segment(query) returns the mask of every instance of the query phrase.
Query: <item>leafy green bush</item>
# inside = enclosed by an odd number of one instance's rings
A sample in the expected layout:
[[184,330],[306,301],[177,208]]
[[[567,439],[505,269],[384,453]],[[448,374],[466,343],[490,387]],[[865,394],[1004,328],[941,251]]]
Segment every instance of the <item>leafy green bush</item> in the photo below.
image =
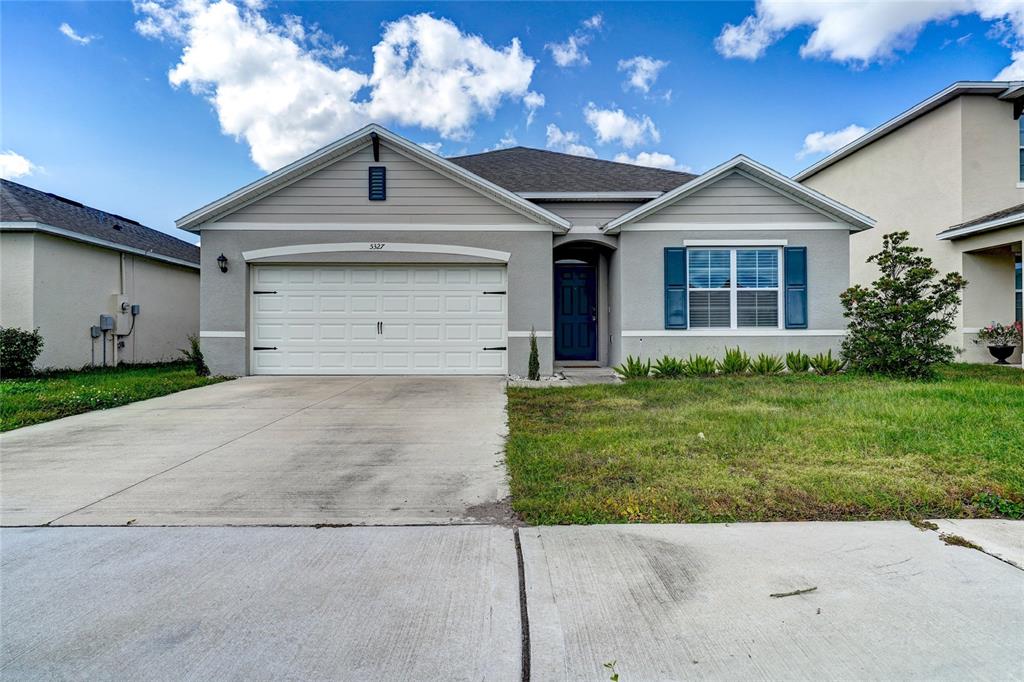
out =
[[810,370],[810,356],[800,351],[786,353],[786,366],[789,371],[793,373],[804,373]]
[[684,377],[685,364],[683,360],[665,355],[659,360],[655,362],[652,369],[655,377],[660,378],[674,379]]
[[624,363],[613,369],[622,379],[638,379],[650,377],[651,369],[651,360],[643,361],[630,355],[626,359]]
[[951,272],[939,278],[930,258],[919,255],[920,248],[908,245],[909,232],[902,231],[884,235],[882,250],[868,258],[867,262],[877,264],[881,275],[868,287],[854,285],[841,294],[844,316],[849,319],[848,332],[842,344],[842,355],[854,370],[913,378],[932,377],[934,364],[954,361],[957,349],[942,340],[956,328],[957,312],[961,302],[961,293],[967,283],[959,273]]
[[831,375],[839,373],[847,363],[843,359],[833,357],[830,349],[826,354],[818,353],[810,359],[810,365],[813,370],[819,374],[824,375]]
[[539,354],[535,330],[531,326],[530,341],[530,350],[528,362],[528,379],[536,381],[540,379],[539,366]]
[[782,358],[778,356],[761,353],[757,357],[751,364],[751,368],[753,372],[761,375],[773,375],[782,373],[785,368],[785,364]]
[[193,365],[196,376],[210,376],[210,370],[206,364],[200,345],[200,338],[196,335],[188,335],[189,349],[179,349],[183,355],[185,360]]
[[727,348],[724,357],[718,364],[719,370],[724,374],[742,374],[749,371],[751,364],[750,357],[738,347],[731,349]]
[[700,355],[689,356],[684,362],[684,375],[692,377],[707,377],[715,375],[717,368],[717,364],[714,358]]
[[0,374],[4,377],[22,377],[30,375],[33,370],[33,364],[38,357],[44,345],[44,341],[37,328],[30,331],[12,327],[0,327]]

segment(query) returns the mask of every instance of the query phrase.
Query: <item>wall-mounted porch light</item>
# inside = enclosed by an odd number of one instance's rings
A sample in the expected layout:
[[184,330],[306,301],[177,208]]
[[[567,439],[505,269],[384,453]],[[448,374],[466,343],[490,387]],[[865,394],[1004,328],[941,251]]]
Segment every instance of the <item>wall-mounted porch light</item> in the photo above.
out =
[[222,253],[216,259],[221,272],[225,274],[228,270],[228,260],[226,256]]

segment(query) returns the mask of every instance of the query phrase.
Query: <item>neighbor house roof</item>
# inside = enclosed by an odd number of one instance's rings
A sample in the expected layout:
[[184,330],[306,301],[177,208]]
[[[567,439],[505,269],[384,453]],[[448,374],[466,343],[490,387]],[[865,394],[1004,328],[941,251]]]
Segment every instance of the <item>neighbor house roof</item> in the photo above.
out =
[[389,145],[391,149],[416,160],[438,173],[472,188],[499,203],[540,223],[546,223],[567,232],[571,225],[569,221],[532,203],[505,188],[471,172],[388,130],[377,124],[370,124],[361,129],[316,151],[177,220],[176,225],[181,229],[195,230],[202,224],[222,217],[250,202],[267,195],[339,160],[372,143],[374,136]]
[[199,247],[157,230],[142,225],[134,220],[93,208],[76,201],[29,187],[9,180],[0,180],[0,226],[5,230],[28,230],[44,232],[122,251],[129,252],[192,267],[198,266],[200,258]]
[[690,173],[654,168],[523,147],[514,147],[505,149],[452,158],[448,160],[506,189],[531,198],[555,198],[556,194],[615,193],[651,198],[682,185],[696,176]]
[[980,95],[997,96],[1001,99],[1012,100],[1019,100],[1024,97],[1024,81],[959,81],[882,124],[795,175],[794,179],[801,182],[851,154],[918,118],[963,95]]
[[938,233],[938,239],[953,239],[965,237],[1018,224],[1024,223],[1024,204],[1018,204],[950,227]]
[[651,201],[608,222],[603,229],[607,233],[616,233],[622,226],[648,216],[665,206],[696,192],[731,173],[738,172],[787,196],[812,207],[823,214],[850,226],[853,232],[871,228],[876,223],[873,219],[830,198],[810,188],[795,182],[774,170],[743,155],[739,155]]

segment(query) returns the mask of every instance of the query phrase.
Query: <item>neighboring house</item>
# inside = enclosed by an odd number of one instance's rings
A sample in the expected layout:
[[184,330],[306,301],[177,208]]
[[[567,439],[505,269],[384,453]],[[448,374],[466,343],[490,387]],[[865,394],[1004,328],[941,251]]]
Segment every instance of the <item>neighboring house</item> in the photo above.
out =
[[[0,182],[0,327],[39,328],[45,343],[36,368],[79,368],[93,363],[102,364],[105,352],[107,364],[152,362],[178,358],[189,334],[198,333],[199,305],[199,248],[129,219],[82,205],[78,202],[5,180]],[[112,316],[113,329],[97,335],[93,327],[101,327],[101,315]]]
[[851,237],[851,271],[853,283],[870,283],[878,272],[864,260],[880,248],[882,235],[897,230],[909,230],[913,245],[920,246],[941,272],[959,271],[968,281],[955,333],[949,341],[964,349],[963,358],[968,361],[992,362],[986,349],[971,342],[980,328],[994,321],[1004,323],[1021,319],[1021,256],[1024,233],[1024,119],[1020,116],[1024,101],[1024,82],[958,82],[896,117],[796,175],[794,179],[869,214],[878,221],[877,229]]
[[837,348],[845,327],[838,296],[848,283],[848,234],[871,227],[872,220],[741,155],[700,176],[520,148],[446,159],[373,124],[181,218],[177,226],[202,234],[201,338],[206,358],[214,372],[229,374],[526,374],[531,329],[537,333],[542,374],[551,374],[556,363],[618,364],[628,355],[722,354],[726,346],[741,346],[753,353]]

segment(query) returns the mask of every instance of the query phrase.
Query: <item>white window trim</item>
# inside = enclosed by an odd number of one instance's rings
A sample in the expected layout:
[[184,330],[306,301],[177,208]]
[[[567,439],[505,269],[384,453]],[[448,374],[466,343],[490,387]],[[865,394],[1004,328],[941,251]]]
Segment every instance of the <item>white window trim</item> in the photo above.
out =
[[[784,330],[784,304],[782,294],[782,283],[784,276],[784,261],[782,247],[786,243],[784,239],[782,245],[762,243],[769,240],[745,240],[752,243],[744,243],[743,239],[714,245],[706,244],[698,245],[697,242],[718,240],[685,240],[683,245],[688,247],[686,253],[686,284],[687,296],[686,307],[687,329],[732,331],[745,330]],[[691,246],[699,250],[720,251],[728,251],[730,255],[730,327],[708,327],[690,328],[690,291],[708,291],[721,292],[723,288],[709,288],[691,287],[689,283]],[[753,246],[759,250],[774,249],[777,254],[777,278],[775,287],[743,289],[745,291],[775,291],[777,303],[777,327],[738,327],[738,316],[737,295],[740,289],[737,285],[737,250],[745,250]]]

